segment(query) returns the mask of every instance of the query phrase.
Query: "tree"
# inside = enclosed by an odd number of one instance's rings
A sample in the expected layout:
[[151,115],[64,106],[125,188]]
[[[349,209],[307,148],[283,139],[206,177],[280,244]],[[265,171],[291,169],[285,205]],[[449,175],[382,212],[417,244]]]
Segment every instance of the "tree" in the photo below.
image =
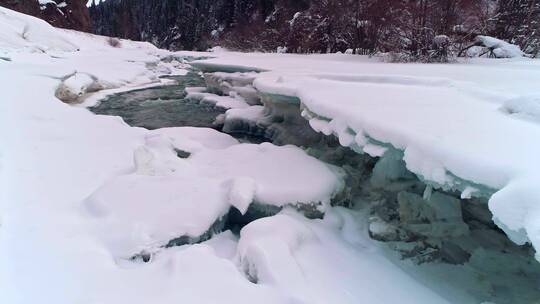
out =
[[519,45],[528,54],[538,55],[540,51],[540,0],[498,0],[497,5],[496,14],[491,19],[493,26],[492,35],[498,38],[507,40],[511,43]]

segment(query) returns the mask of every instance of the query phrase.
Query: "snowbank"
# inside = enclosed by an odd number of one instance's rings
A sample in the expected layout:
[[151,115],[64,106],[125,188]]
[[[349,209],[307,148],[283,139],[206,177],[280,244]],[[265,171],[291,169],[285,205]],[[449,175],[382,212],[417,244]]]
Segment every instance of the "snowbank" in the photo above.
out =
[[25,47],[30,51],[40,52],[51,51],[78,51],[78,46],[70,41],[59,31],[43,20],[29,16],[1,7],[0,8],[0,48],[16,49]]
[[[331,199],[341,191],[343,186],[339,170],[332,168],[309,156],[297,147],[278,147],[271,144],[256,145],[239,143],[231,137],[211,129],[181,128],[169,128],[150,132],[145,137],[145,144],[134,151],[135,173],[116,177],[108,181],[84,201],[85,209],[100,229],[100,233],[110,251],[115,257],[128,258],[142,252],[152,252],[172,242],[193,243],[210,237],[216,227],[223,227],[226,215],[232,205],[244,214],[252,203],[274,206],[309,204],[318,206],[324,211]],[[189,153],[188,157],[184,159],[178,157],[174,149]]]
[[368,240],[362,229],[361,223],[363,215],[339,208],[333,208],[323,220],[308,220],[290,210],[286,210],[276,216],[255,221],[246,226],[241,232],[236,258],[242,270],[254,282],[275,287],[284,293],[294,295],[294,300],[301,303],[356,303],[364,301],[370,303],[449,303],[422,286],[413,284],[383,256],[382,252]]
[[307,156],[304,151],[297,147],[291,146],[279,147],[268,143],[264,143],[259,145],[247,144],[236,145],[222,150],[208,150],[194,155],[191,159],[203,174],[207,176],[222,176],[227,179],[238,177],[253,179],[254,195],[253,200],[259,203],[278,206],[283,206],[289,204],[322,204],[324,208],[329,204],[331,199],[344,188],[340,169],[324,164],[312,157]]
[[317,131],[338,136],[342,144],[378,157],[388,151],[402,151],[407,169],[437,188],[466,192],[465,196],[479,196],[490,197],[489,205],[499,226],[519,244],[529,241],[539,250],[540,236],[537,224],[540,218],[540,193],[535,185],[540,182],[539,167],[540,143],[540,126],[501,113],[499,107],[504,104],[509,108],[508,100],[527,98],[528,102],[516,102],[510,107],[529,116],[534,115],[534,104],[528,96],[535,95],[540,77],[540,61],[526,59],[507,61],[472,60],[469,64],[435,65],[381,64],[362,57],[342,55],[314,55],[310,56],[254,54],[242,55],[228,52],[217,58],[198,62],[197,66],[215,71],[221,66],[226,70],[238,64],[245,68],[273,70],[256,77],[254,86],[263,93],[296,101],[304,110],[303,115]]
[[[0,186],[0,301],[8,303],[168,303],[321,303],[356,303],[363,301],[386,303],[448,303],[387,260],[364,233],[362,215],[336,208],[328,209],[324,220],[309,221],[289,211],[272,218],[256,221],[242,231],[239,242],[235,237],[225,233],[202,244],[162,249],[169,239],[189,235],[196,236],[213,224],[232,204],[243,212],[252,201],[280,204],[303,201],[327,201],[341,186],[340,173],[307,155],[297,148],[241,144],[232,138],[209,129],[175,128],[152,131],[129,127],[120,118],[93,115],[88,110],[63,103],[54,96],[63,81],[78,96],[95,78],[106,90],[160,83],[159,76],[175,67],[160,61],[171,54],[146,44],[123,42],[121,48],[112,48],[103,37],[52,28],[41,21],[0,8],[0,55],[10,60],[0,60],[0,82],[2,98],[0,105]],[[496,91],[492,94],[456,87],[476,96],[503,96],[498,101],[517,93],[504,91],[508,87],[525,92],[537,85],[534,68],[510,65],[494,68],[516,70],[515,74],[501,73],[497,77],[517,81],[517,86],[505,81],[493,84],[493,70],[482,67],[447,69],[419,66],[411,73],[409,67],[352,62],[349,56],[292,56],[281,54],[279,60],[259,54],[216,53],[221,63],[229,61],[229,66],[256,65],[290,74],[320,70],[329,73],[369,70],[373,73],[410,73],[416,75],[441,73],[472,81],[483,89],[490,86]],[[526,196],[536,179],[511,180],[523,197],[516,197],[523,205],[507,215],[518,219],[535,202]],[[320,97],[331,97],[337,108],[344,105],[335,96],[326,93],[301,102],[317,108]],[[146,263],[128,258],[142,250],[159,248]],[[277,84],[288,85],[292,92],[311,98],[296,82],[278,78]],[[321,80],[312,84],[331,90],[342,80]],[[523,123],[497,110],[502,102],[491,104],[502,120]],[[28,23],[31,32],[44,34],[25,40],[20,34]],[[465,135],[464,139],[473,151],[479,147]],[[178,158],[179,150],[191,154],[186,158]],[[388,90],[407,85],[390,83]],[[529,136],[533,127],[526,125],[524,135]],[[367,127],[366,136],[376,136]],[[438,138],[434,128],[428,135]],[[456,150],[460,159],[466,151]],[[330,107],[328,113],[342,113]],[[348,91],[356,97],[363,92]],[[402,141],[409,146],[415,141]],[[506,135],[515,136],[512,129]],[[535,220],[533,213],[525,215]],[[247,279],[260,281],[256,285]]]

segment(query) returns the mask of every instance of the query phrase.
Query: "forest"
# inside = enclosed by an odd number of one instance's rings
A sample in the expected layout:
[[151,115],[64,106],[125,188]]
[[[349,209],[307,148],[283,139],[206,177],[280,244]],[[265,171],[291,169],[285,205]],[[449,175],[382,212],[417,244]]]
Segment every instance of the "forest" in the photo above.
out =
[[195,0],[187,1],[137,0],[109,0],[98,5],[94,4],[89,8],[95,33],[147,41],[164,48],[202,50],[218,45],[235,50],[254,51],[276,51],[294,53],[321,53],[348,52],[366,54],[389,53],[398,61],[446,61],[450,56],[464,55],[465,48],[473,46],[477,35],[488,35],[516,44],[530,56],[538,55],[540,48],[540,1],[530,0],[316,0],[293,1],[289,0],[243,0],[225,1]]

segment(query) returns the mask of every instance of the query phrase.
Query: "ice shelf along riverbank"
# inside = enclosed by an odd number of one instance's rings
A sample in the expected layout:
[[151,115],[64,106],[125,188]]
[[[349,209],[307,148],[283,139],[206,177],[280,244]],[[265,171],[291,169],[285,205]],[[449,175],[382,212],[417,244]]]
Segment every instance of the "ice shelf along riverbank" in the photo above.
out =
[[[446,284],[478,299],[496,300],[500,303],[529,302],[539,297],[536,287],[540,276],[540,268],[534,258],[534,251],[531,247],[514,245],[492,221],[486,198],[463,197],[462,193],[446,189],[439,189],[407,170],[402,151],[376,141],[366,154],[359,146],[347,147],[343,139],[324,129],[328,123],[307,109],[297,97],[263,93],[253,88],[253,81],[260,75],[253,71],[235,72],[228,67],[226,72],[215,72],[220,68],[213,65],[211,73],[205,73],[206,87],[201,87],[200,77],[192,72],[191,76],[178,78],[179,84],[124,93],[107,99],[91,110],[97,113],[121,116],[133,126],[152,126],[156,128],[170,126],[171,120],[167,117],[176,117],[176,125],[189,125],[207,121],[205,126],[257,141],[268,141],[280,145],[293,144],[303,147],[311,155],[342,169],[346,189],[333,204],[364,211],[367,230],[372,239],[388,244],[390,258],[403,267],[434,288],[448,293],[448,289],[436,285]],[[238,229],[260,218],[275,215],[280,209],[253,207],[244,216],[230,212],[209,228],[201,238],[182,238],[181,244],[201,242],[222,231],[230,229],[238,233]],[[301,208],[305,215],[318,217],[318,213]],[[257,276],[248,268],[249,280],[258,281]],[[166,115],[152,115],[152,111],[166,111]],[[218,103],[233,98],[234,102]],[[454,278],[450,284],[446,278]],[[186,87],[186,83],[197,87]]]

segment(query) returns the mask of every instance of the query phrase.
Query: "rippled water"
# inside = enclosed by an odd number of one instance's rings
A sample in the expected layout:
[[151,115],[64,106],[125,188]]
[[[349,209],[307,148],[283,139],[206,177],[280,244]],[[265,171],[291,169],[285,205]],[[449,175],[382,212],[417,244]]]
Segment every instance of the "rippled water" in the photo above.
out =
[[213,127],[213,123],[217,115],[224,113],[225,109],[218,108],[213,106],[186,99],[185,87],[190,87],[205,86],[204,79],[195,72],[191,72],[184,76],[176,76],[168,78],[175,80],[176,84],[143,89],[126,92],[113,95],[105,99],[98,105],[89,109],[96,114],[119,116],[123,118],[125,122],[132,126],[154,129],[169,127],[189,126],[198,127]]

